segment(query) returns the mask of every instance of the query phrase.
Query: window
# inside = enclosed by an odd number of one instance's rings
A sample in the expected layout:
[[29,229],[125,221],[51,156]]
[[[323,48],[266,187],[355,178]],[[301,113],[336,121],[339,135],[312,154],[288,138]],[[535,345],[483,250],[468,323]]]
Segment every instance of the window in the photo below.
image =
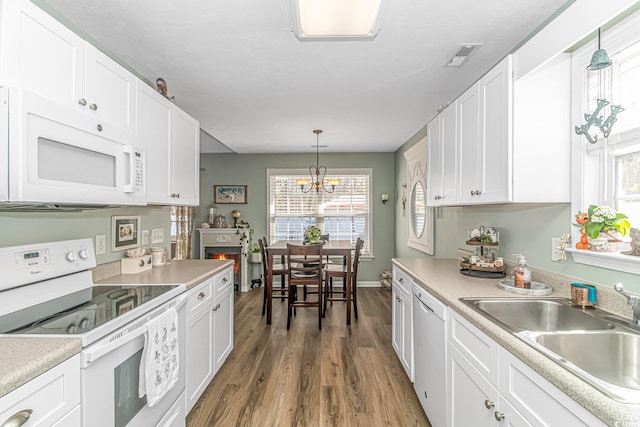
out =
[[303,193],[295,179],[308,177],[309,171],[297,169],[272,169],[268,171],[269,185],[269,239],[271,243],[280,240],[302,240],[304,229],[310,225],[316,225],[333,240],[349,240],[354,244],[359,236],[365,240],[362,254],[372,256],[371,235],[371,179],[372,173],[370,169],[358,169],[332,170],[331,176],[327,175],[325,179],[339,179],[340,183],[331,194],[322,190]]
[[[599,136],[596,145],[584,142],[588,163],[592,174],[599,170],[600,181],[588,188],[585,194],[588,204],[609,205],[629,216],[631,224],[636,226],[640,225],[640,142],[640,34],[636,31],[630,32],[626,31],[627,24],[611,30],[603,46],[608,52],[613,64],[609,67],[599,71],[585,71],[586,66],[594,49],[591,44],[580,49],[575,55],[574,65],[579,71],[575,77],[582,78],[586,102],[577,105],[584,113],[593,112],[598,98],[604,98],[610,101],[612,105],[620,105],[625,109],[616,116],[617,120],[609,137],[605,139],[595,125],[590,134]],[[608,117],[611,111],[608,105],[603,111],[603,117]],[[640,21],[640,15],[633,20]]]
[[[628,216],[632,227],[640,228],[640,33],[636,30],[640,24],[640,11],[602,33],[602,47],[606,49],[613,64],[609,67],[599,71],[586,71],[593,52],[598,48],[596,39],[572,53],[573,85],[574,91],[572,107],[575,126],[584,123],[584,114],[590,114],[596,109],[597,99],[607,99],[611,105],[618,105],[625,109],[620,112],[609,136],[605,138],[595,125],[589,133],[598,137],[596,144],[589,143],[584,136],[573,134],[574,147],[580,147],[573,152],[583,154],[574,157],[573,166],[574,171],[572,187],[576,188],[572,202],[572,212],[584,210],[591,204],[611,206]],[[587,257],[584,262],[597,266],[636,273],[640,273],[640,263],[632,257],[620,255],[618,259],[584,253],[590,251],[575,251],[583,253],[574,254],[574,259],[579,262],[577,257]],[[611,107],[607,105],[600,113],[606,119],[611,113]]]

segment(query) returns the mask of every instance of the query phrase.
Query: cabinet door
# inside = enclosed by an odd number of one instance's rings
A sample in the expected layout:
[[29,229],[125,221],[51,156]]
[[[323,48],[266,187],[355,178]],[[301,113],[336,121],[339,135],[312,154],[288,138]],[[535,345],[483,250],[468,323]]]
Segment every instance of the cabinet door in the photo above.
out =
[[511,172],[512,108],[512,67],[511,56],[508,56],[478,81],[480,101],[480,160],[480,186],[481,193],[479,197],[479,202],[490,202],[509,201],[511,197]]
[[233,348],[233,330],[234,308],[234,302],[233,285],[225,287],[224,291],[215,298],[213,312],[213,325],[214,347],[213,359],[214,367],[214,374],[218,371]]
[[146,147],[145,151],[146,161],[146,191],[148,203],[170,204],[174,201],[170,196],[170,180],[169,173],[170,167],[169,158],[171,138],[171,123],[173,104],[143,82],[138,81],[137,118],[136,117],[137,134],[144,139]]
[[136,78],[131,73],[91,45],[86,44],[86,85],[85,96],[87,103],[87,111],[104,125],[109,124],[131,132],[135,132],[134,120],[135,112]]
[[479,144],[479,102],[478,85],[476,84],[466,91],[457,101],[459,157],[459,186],[458,201],[465,203],[472,203],[478,199],[478,195],[481,194],[479,172],[482,168],[481,164],[483,161]]
[[492,426],[497,425],[494,413],[497,409],[498,399],[498,392],[466,359],[454,346],[448,345],[448,363],[449,369],[448,373],[450,388],[449,412],[452,427],[485,426]]
[[394,283],[392,287],[392,345],[399,359],[402,360],[403,320],[403,314],[404,306],[396,288],[396,283]]
[[457,122],[456,111],[457,107],[455,103],[446,109],[440,115],[440,130],[442,149],[443,175],[442,180],[443,184],[442,205],[450,205],[456,202],[457,190],[456,186],[458,169],[457,166]]
[[32,3],[26,0],[2,1],[2,21],[0,25],[2,29],[0,52],[0,86],[18,86],[67,106],[72,105],[79,109],[84,108],[77,102],[83,98],[84,86],[85,41]]
[[401,297],[402,301],[402,336],[403,334],[402,345],[401,360],[407,374],[412,382],[414,381],[413,362],[413,335],[412,312],[412,303],[410,294]]
[[197,206],[199,202],[199,123],[193,118],[178,108],[174,108],[173,135],[171,154],[171,178],[172,182],[171,191],[174,200],[173,203],[179,205],[190,205]]
[[208,385],[214,374],[214,369],[213,350],[214,346],[213,339],[213,309],[207,305],[187,319],[186,380],[186,411],[190,411]]
[[442,203],[443,187],[443,161],[442,142],[440,136],[440,119],[437,117],[427,124],[428,158],[428,176],[427,185],[428,189],[427,200],[428,206],[438,206]]

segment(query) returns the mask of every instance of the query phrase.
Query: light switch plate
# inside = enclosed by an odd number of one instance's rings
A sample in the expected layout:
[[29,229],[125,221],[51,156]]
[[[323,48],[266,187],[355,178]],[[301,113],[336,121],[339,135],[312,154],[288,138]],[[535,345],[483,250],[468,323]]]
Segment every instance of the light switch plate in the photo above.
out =
[[153,244],[160,243],[164,242],[164,231],[163,227],[158,229],[152,229],[151,238],[151,243]]
[[141,236],[141,245],[148,245],[149,241],[149,230],[143,230]]
[[106,237],[103,233],[103,235],[96,235],[95,238],[95,253],[96,255],[100,255],[105,254],[106,250]]

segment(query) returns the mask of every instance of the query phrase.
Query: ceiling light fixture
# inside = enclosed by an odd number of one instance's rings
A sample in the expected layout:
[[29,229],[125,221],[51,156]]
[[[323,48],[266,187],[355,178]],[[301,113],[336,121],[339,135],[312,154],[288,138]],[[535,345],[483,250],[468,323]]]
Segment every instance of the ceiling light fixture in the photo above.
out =
[[[300,186],[302,193],[307,193],[314,189],[317,194],[321,188],[328,193],[332,193],[335,191],[335,187],[340,183],[340,179],[327,179],[326,184],[325,183],[325,177],[327,168],[325,166],[319,165],[319,135],[324,131],[320,130],[313,130],[313,133],[316,134],[316,164],[309,167],[310,178],[297,178],[296,183]],[[331,189],[327,188],[328,185]]]
[[312,0],[290,0],[290,11],[293,30],[296,36],[301,40],[365,40],[375,38],[381,28],[384,15],[388,6],[389,0],[326,0],[322,1]]

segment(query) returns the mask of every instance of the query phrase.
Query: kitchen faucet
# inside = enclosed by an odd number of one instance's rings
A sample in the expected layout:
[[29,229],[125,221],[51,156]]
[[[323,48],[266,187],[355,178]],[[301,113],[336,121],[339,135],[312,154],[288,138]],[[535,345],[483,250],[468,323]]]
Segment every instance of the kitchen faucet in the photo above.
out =
[[626,297],[629,304],[632,308],[633,312],[633,324],[640,325],[640,297],[627,294],[624,290],[622,284],[618,283],[614,285],[614,289],[621,294]]

